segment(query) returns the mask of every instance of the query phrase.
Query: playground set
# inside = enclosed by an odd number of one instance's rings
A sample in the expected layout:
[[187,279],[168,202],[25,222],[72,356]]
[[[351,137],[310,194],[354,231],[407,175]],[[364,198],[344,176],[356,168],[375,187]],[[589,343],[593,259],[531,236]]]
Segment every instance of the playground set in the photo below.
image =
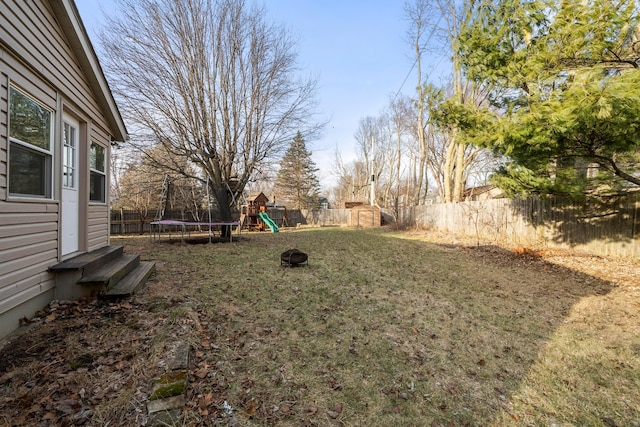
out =
[[267,208],[269,199],[262,193],[248,197],[246,204],[241,206],[240,217],[240,228],[245,228],[249,230],[257,230],[262,231],[268,228],[271,232],[275,233],[279,231],[279,227],[276,223],[267,213]]

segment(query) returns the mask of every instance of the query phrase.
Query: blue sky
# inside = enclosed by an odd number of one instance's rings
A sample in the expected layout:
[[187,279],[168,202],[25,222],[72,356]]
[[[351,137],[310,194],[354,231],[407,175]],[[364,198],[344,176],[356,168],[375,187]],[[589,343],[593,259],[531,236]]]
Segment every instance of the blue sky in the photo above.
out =
[[[270,19],[282,24],[299,37],[299,50],[301,65],[307,73],[317,77],[319,85],[319,112],[330,120],[320,140],[308,142],[317,166],[323,187],[332,185],[331,172],[337,146],[346,162],[354,159],[355,133],[361,118],[378,115],[392,97],[399,91],[413,64],[412,49],[406,37],[408,24],[404,18],[404,0],[263,0]],[[76,0],[77,6],[89,34],[99,55],[99,46],[95,38],[95,30],[99,29],[103,13],[113,13],[115,0]],[[410,93],[414,90],[416,78],[414,69],[401,90],[405,93]]]

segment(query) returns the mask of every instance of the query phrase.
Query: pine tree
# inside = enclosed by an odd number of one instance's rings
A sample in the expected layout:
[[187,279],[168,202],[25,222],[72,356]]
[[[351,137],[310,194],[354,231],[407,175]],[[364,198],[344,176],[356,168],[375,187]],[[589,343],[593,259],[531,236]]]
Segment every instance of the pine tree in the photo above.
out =
[[580,2],[545,0],[484,0],[476,2],[469,15],[473,17],[463,30],[458,47],[467,77],[480,84],[495,88],[490,96],[494,107],[466,114],[460,110],[449,109],[449,115],[474,138],[474,143],[494,150],[507,156],[508,162],[494,176],[494,182],[511,194],[559,194],[581,199],[589,195],[634,191],[640,188],[640,56],[637,45],[640,34],[640,14],[635,0]]
[[277,202],[294,209],[309,209],[317,206],[319,197],[320,185],[316,174],[318,170],[311,158],[311,152],[307,150],[302,134],[299,131],[294,138],[281,161],[274,187]]

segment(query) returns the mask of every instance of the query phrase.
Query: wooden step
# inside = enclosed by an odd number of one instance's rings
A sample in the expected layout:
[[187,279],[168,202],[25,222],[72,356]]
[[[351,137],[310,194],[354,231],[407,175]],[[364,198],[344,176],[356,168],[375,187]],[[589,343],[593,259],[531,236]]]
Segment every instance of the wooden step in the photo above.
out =
[[117,298],[130,296],[136,291],[138,287],[145,283],[149,277],[155,270],[155,262],[146,261],[142,262],[118,282],[106,290],[106,291],[102,296],[105,298]]
[[84,275],[78,282],[79,285],[94,287],[99,287],[105,290],[114,285],[118,282],[131,271],[139,265],[139,255],[135,254],[125,254],[120,257],[104,265],[88,275]]
[[122,256],[123,252],[123,246],[106,246],[96,250],[86,253],[77,256],[59,263],[53,266],[49,267],[49,271],[54,272],[70,271],[77,270],[82,271],[85,276],[97,270],[102,266]]

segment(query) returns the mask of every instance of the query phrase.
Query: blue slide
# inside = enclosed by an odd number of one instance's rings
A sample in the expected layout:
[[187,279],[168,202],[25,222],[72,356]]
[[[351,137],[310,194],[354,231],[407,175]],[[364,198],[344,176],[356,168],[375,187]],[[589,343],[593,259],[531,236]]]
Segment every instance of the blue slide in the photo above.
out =
[[279,228],[275,223],[267,214],[263,212],[259,212],[259,216],[271,230],[272,233],[275,233],[279,231]]

